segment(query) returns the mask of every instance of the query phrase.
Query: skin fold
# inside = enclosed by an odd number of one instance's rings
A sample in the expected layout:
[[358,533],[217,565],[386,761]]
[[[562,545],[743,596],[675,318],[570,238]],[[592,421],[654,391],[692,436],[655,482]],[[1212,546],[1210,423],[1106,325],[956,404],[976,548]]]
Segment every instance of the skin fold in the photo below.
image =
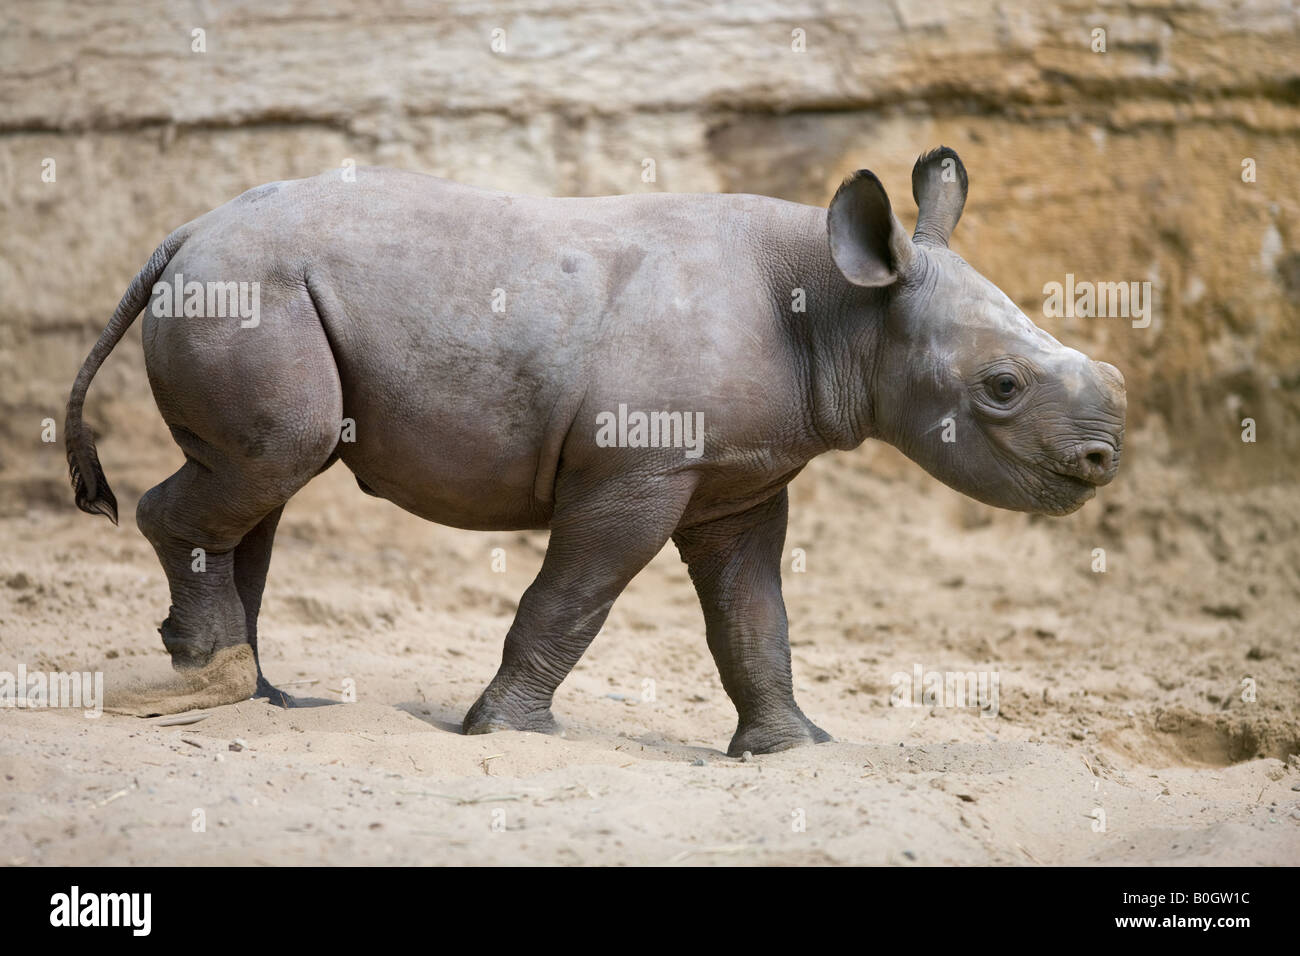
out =
[[[739,719],[728,753],[762,753],[829,739],[795,704],[780,571],[787,517],[786,485],[813,456],[875,438],[893,444],[943,482],[989,505],[1060,516],[1079,508],[1118,468],[1126,409],[1122,375],[1041,332],[1002,292],[946,247],[965,200],[968,177],[955,153],[943,147],[918,159],[912,181],[920,216],[914,237],[905,234],[877,177],[863,170],[847,179],[826,210],[752,195],[650,195],[568,199],[532,198],[472,188],[409,172],[374,168],[258,187],[180,228],[164,241],[129,289],[74,384],[65,433],[78,506],[116,519],[116,506],[80,412],[90,380],[139,311],[152,394],[187,463],[140,499],[136,523],[158,553],[172,592],[162,638],[177,667],[203,666],[220,648],[257,643],[256,624],[277,522],[286,501],[313,476],[341,459],[364,489],[430,521],[473,530],[550,529],[549,550],[507,633],[500,669],[464,719],[467,734],[507,729],[555,731],[552,696],[591,642],[623,587],[672,539],[686,564],[704,610],[708,643]],[[236,317],[159,317],[155,284],[189,281],[258,283],[261,317],[251,328]],[[691,458],[683,447],[605,447],[597,423],[620,408],[703,416],[702,452]],[[288,702],[260,673],[258,693]],[[206,570],[192,571],[193,548],[206,552]]]

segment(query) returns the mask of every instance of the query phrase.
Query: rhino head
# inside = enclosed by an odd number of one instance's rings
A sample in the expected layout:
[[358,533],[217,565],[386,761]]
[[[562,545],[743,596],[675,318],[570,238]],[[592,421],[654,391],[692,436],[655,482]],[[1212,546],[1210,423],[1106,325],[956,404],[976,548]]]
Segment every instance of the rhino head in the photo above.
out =
[[962,212],[967,192],[967,174],[955,152],[943,146],[917,160],[911,180],[919,214],[913,237],[906,234],[878,178],[865,169],[847,178],[827,210],[831,258],[848,283],[877,291],[869,297],[879,325],[865,379],[876,433],[946,484],[986,504],[1014,510],[1063,516],[1076,510],[1114,477],[1120,461],[1126,406],[1124,379],[1118,369],[1066,346],[1038,327],[998,288],[947,246]]

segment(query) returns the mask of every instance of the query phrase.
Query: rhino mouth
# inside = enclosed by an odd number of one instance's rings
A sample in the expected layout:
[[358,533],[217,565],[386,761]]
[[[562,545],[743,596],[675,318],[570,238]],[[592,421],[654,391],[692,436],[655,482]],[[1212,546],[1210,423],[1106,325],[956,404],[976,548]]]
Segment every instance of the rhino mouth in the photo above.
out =
[[1052,469],[1054,475],[1070,486],[1093,491],[1095,493],[1096,488],[1105,482],[1087,478],[1062,470]]
[[1096,495],[1098,485],[1092,481],[1064,472],[1054,471],[1053,475],[1057,480],[1057,487],[1062,490],[1054,504],[1047,513],[1054,516],[1066,516],[1078,510]]

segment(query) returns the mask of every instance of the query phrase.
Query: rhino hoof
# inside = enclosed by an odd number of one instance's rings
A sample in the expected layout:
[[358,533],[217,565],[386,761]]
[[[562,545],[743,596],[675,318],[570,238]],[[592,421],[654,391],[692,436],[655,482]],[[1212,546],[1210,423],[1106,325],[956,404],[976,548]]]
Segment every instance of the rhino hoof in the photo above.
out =
[[198,670],[207,667],[212,661],[217,649],[214,642],[210,641],[202,645],[192,639],[182,635],[179,629],[169,614],[162,623],[158,630],[165,648],[170,656],[173,669],[178,672]]
[[498,710],[491,710],[476,704],[467,715],[463,723],[462,732],[467,735],[485,734],[503,731],[520,731],[542,733],[554,736],[564,736],[564,729],[548,710],[537,711],[524,715],[510,715]]
[[286,708],[295,707],[296,703],[292,697],[270,684],[259,671],[257,678],[257,684],[251,699],[266,699],[275,706]]
[[831,742],[834,738],[800,714],[778,721],[770,720],[739,725],[726,753],[730,757],[740,757],[746,752],[753,754],[765,754],[778,752],[809,744]]

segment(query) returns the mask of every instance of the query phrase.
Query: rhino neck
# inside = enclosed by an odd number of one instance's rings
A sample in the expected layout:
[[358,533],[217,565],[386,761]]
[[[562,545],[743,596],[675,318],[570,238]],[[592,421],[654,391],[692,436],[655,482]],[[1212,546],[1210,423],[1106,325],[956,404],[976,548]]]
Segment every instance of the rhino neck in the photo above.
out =
[[[851,449],[879,433],[872,391],[887,302],[885,290],[857,287],[846,281],[831,259],[825,223],[826,211],[816,207],[796,206],[772,246],[778,252],[771,268],[772,296],[789,331],[801,385],[808,442],[816,452]],[[794,312],[792,305],[793,288],[803,288],[806,312]]]

